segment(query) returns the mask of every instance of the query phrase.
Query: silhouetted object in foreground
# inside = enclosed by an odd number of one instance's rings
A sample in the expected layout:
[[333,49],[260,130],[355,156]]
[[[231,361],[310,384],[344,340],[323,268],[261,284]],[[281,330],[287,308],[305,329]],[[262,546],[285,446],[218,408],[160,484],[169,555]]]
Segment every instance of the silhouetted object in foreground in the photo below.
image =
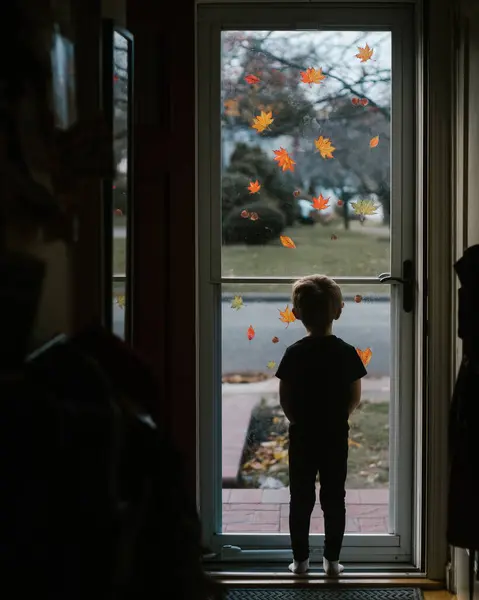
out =
[[474,560],[479,547],[479,516],[477,510],[479,503],[479,457],[477,447],[477,425],[479,418],[479,244],[467,249],[462,257],[454,266],[461,285],[459,292],[458,335],[463,341],[463,358],[455,385],[453,399],[450,412],[449,437],[450,471],[447,539],[449,544],[469,550],[469,584],[471,600],[474,594]]

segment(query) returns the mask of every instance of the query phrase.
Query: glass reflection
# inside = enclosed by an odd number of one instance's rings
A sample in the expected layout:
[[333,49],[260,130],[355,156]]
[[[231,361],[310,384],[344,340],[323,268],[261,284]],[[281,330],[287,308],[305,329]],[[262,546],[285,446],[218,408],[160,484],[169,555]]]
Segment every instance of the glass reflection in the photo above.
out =
[[[288,532],[289,489],[287,453],[288,445],[288,423],[279,404],[279,382],[273,375],[286,348],[307,333],[299,321],[284,323],[279,319],[287,307],[291,308],[291,287],[282,285],[279,291],[272,292],[266,285],[249,285],[249,293],[234,293],[232,286],[224,290],[222,304],[222,426],[223,532]],[[342,289],[345,304],[341,318],[333,324],[333,333],[361,350],[372,349],[372,358],[367,368],[368,374],[362,381],[362,404],[351,417],[349,468],[347,483],[348,522],[346,533],[388,533],[390,364],[391,343],[390,286],[375,286],[373,292],[346,284]],[[322,533],[322,514],[319,504],[314,509],[312,527],[313,532]],[[254,337],[247,339],[250,327],[254,329]]]

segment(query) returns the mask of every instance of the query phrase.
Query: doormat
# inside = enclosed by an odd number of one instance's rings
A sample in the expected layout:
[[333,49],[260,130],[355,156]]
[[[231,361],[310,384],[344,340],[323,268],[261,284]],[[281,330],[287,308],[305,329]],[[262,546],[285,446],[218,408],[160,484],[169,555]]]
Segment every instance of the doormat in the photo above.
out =
[[230,588],[227,593],[226,600],[423,600],[423,596],[422,591],[418,588],[368,588],[346,589],[326,589],[322,590],[309,588],[305,589],[277,588]]

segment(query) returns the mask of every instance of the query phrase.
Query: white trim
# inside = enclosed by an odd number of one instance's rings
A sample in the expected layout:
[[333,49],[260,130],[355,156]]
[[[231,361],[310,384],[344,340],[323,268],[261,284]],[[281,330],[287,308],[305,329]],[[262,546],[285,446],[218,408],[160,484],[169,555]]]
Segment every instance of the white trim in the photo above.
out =
[[[427,321],[426,308],[426,256],[424,251],[425,247],[426,225],[424,199],[425,161],[425,98],[424,94],[425,86],[424,64],[425,60],[423,10],[421,1],[416,8],[416,28],[415,32],[416,44],[415,77],[416,82],[415,121],[416,134],[415,139],[415,153],[416,171],[415,175],[416,221],[414,225],[416,248],[416,273],[417,289],[415,307],[415,336],[414,343],[416,363],[414,383],[416,401],[414,407],[414,415],[415,429],[414,434],[415,448],[424,450],[426,437],[424,411],[426,380],[425,376],[426,352],[426,325]],[[425,489],[425,460],[424,451],[417,451],[414,456],[413,463],[415,487],[413,491],[413,564],[424,569],[424,548],[423,521]]]
[[[201,134],[198,141],[199,211],[198,215],[199,285],[199,371],[201,463],[212,467],[200,471],[200,504],[206,545],[216,551],[225,544],[237,545],[240,538],[246,543],[248,535],[234,534],[212,534],[219,529],[221,517],[221,490],[217,483],[221,478],[221,458],[213,448],[221,448],[221,422],[217,399],[221,397],[221,377],[218,353],[213,352],[215,339],[221,339],[219,322],[212,314],[212,307],[219,307],[221,282],[270,283],[291,283],[290,278],[222,278],[221,273],[221,224],[219,211],[212,208],[213,200],[220,197],[220,190],[209,188],[213,181],[220,187],[220,178],[215,165],[221,165],[218,154],[220,146],[219,105],[220,68],[211,62],[219,56],[220,29],[251,28],[250,23],[261,23],[261,28],[286,30],[300,23],[313,29],[321,21],[321,29],[337,27],[343,30],[358,28],[373,30],[390,29],[393,33],[393,48],[401,37],[404,51],[410,50],[409,64],[403,63],[401,49],[393,51],[393,61],[397,80],[393,92],[393,124],[397,145],[393,145],[393,172],[400,173],[392,182],[392,211],[393,227],[401,227],[401,231],[394,231],[391,253],[393,275],[401,275],[402,261],[406,258],[414,259],[413,218],[402,219],[401,198],[414,198],[412,163],[413,136],[403,124],[412,122],[414,38],[410,22],[405,22],[404,7],[391,6],[368,10],[360,5],[348,9],[346,13],[339,8],[322,8],[310,6],[295,7],[280,5],[273,12],[274,25],[270,23],[272,10],[263,6],[250,6],[247,16],[241,6],[200,7],[198,16],[199,30],[199,97],[200,109],[198,121]],[[391,481],[393,488],[412,491],[412,434],[413,362],[411,357],[413,316],[403,314],[398,286],[391,285],[392,306],[398,307],[395,315],[393,310],[391,324],[395,337],[403,341],[392,358],[393,373],[398,373],[399,363],[403,377],[393,377],[391,405],[394,426],[398,421],[402,434],[391,439],[391,463],[396,464],[395,456],[400,457],[403,466],[400,472],[392,473]],[[368,548],[367,557],[375,561],[411,560],[411,501],[401,503],[392,513],[390,519],[391,530],[398,531],[401,535],[346,535],[344,545],[344,560],[364,560],[365,555],[351,549],[355,547]],[[257,543],[262,537],[262,546],[289,546],[289,535],[273,534],[256,534],[249,537]],[[341,283],[362,281],[381,284],[377,278],[337,278]],[[312,546],[321,547],[323,536],[311,536]],[[404,119],[402,104],[410,106],[408,117]],[[211,85],[207,85],[203,73],[209,73]],[[398,402],[399,397],[409,398],[410,402]],[[403,168],[404,164],[411,165],[407,173]],[[257,554],[271,551],[253,550]],[[377,557],[374,548],[380,546]],[[394,150],[402,147],[401,154]],[[403,331],[398,332],[399,322]],[[212,503],[211,490],[215,493]]]
[[452,157],[451,148],[454,144],[452,121],[454,83],[452,75],[454,67],[454,49],[452,45],[454,22],[451,4],[446,0],[437,1],[429,5],[428,19],[427,76],[427,180],[426,185],[428,236],[427,252],[428,256],[428,296],[427,300],[428,320],[426,422],[427,429],[426,442],[426,509],[424,514],[426,553],[426,569],[429,579],[444,579],[447,560],[446,528],[447,524],[448,439],[449,407],[453,384],[451,374],[453,347],[451,319],[453,307],[451,302],[454,276],[453,265],[453,232],[455,215],[453,182],[451,177]]

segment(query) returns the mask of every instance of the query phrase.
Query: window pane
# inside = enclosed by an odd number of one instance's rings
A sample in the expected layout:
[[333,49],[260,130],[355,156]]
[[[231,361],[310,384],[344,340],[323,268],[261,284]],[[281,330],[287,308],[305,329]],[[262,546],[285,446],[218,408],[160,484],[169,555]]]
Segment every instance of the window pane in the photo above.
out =
[[[222,33],[221,112],[222,134],[222,276],[300,276],[314,271],[334,276],[374,276],[390,271],[390,131],[391,109],[391,32],[325,31],[227,31]],[[283,246],[284,237],[293,241],[295,248]]]
[[[242,305],[231,291],[224,291],[222,305],[222,432],[223,532],[288,532],[289,488],[287,453],[288,443],[287,422],[279,405],[278,382],[274,374],[286,348],[306,334],[305,329],[298,320],[288,325],[280,320],[280,312],[291,306],[291,286],[283,286],[272,295],[263,285],[249,285],[249,292],[241,295]],[[345,305],[341,317],[333,324],[333,333],[361,350],[372,349],[372,357],[367,367],[368,374],[362,381],[362,404],[351,417],[350,444],[347,485],[347,533],[388,533],[389,464],[390,353],[391,349],[390,286],[376,286],[374,293],[360,290],[356,286],[346,285],[342,287]],[[313,511],[312,533],[323,533],[322,512],[318,503]],[[247,334],[251,325],[255,335],[250,341]]]
[[[114,31],[114,79],[113,83],[114,115],[113,125],[114,155],[116,167],[116,176],[113,183],[113,234],[114,238],[113,249],[113,275],[124,275],[126,271],[128,200],[128,128],[129,96],[128,92],[129,56],[129,48],[127,39],[118,33]],[[113,332],[121,337],[125,336],[125,284],[113,281]]]

